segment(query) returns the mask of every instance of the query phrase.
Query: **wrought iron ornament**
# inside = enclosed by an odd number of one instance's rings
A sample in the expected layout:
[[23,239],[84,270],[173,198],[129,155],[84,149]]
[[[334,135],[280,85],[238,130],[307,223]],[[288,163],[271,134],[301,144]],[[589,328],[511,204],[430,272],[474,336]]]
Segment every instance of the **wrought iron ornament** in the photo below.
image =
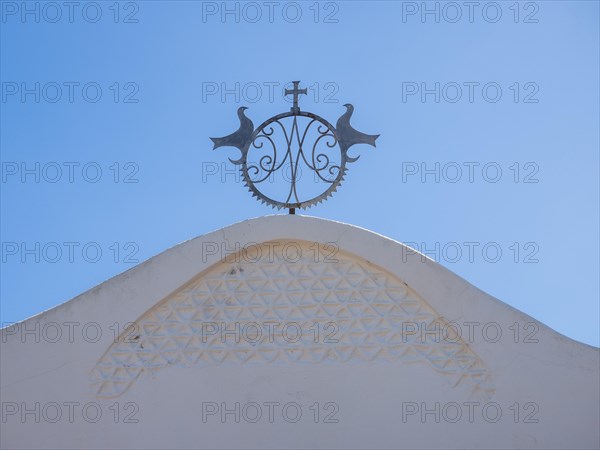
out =
[[[244,182],[254,197],[278,209],[287,208],[293,214],[296,208],[306,209],[325,200],[335,192],[343,180],[349,163],[355,162],[359,157],[349,157],[348,149],[355,144],[368,144],[375,147],[375,142],[379,135],[368,135],[355,130],[349,123],[355,107],[345,103],[346,111],[338,120],[335,128],[325,119],[313,113],[301,111],[298,105],[298,96],[307,93],[307,89],[299,89],[299,81],[293,81],[293,89],[285,89],[285,95],[293,95],[293,105],[289,112],[279,114],[268,119],[255,129],[253,123],[245,114],[246,107],[239,107],[237,113],[240,123],[239,129],[230,135],[219,138],[210,138],[214,144],[213,149],[227,146],[239,148],[241,156],[238,160],[229,159],[233,163],[241,166],[241,172]],[[285,199],[277,200],[273,194],[264,193],[278,171],[282,173],[289,188]],[[302,197],[298,192],[303,173],[302,167],[308,168],[313,174],[312,184],[306,174],[304,178],[304,186],[308,192]],[[278,144],[286,149],[283,157],[278,157]]]

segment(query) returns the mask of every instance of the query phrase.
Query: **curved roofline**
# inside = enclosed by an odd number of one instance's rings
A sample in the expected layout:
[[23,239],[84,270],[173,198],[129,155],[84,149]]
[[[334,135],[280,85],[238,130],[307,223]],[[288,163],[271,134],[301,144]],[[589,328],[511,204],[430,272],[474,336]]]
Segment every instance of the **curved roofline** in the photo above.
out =
[[[458,275],[426,256],[402,243],[367,229],[341,222],[309,216],[284,214],[264,216],[245,220],[182,242],[97,285],[72,299],[17,323],[21,324],[34,319],[50,318],[67,308],[78,308],[93,303],[92,311],[99,309],[104,303],[115,317],[127,316],[134,320],[145,310],[221,260],[222,254],[237,246],[242,248],[246,245],[279,240],[298,240],[324,243],[334,242],[342,249],[381,267],[404,281],[449,321],[460,320],[496,321],[537,322],[557,339],[584,345],[592,350],[597,348],[574,340],[561,334],[524,313],[482,291]],[[140,298],[143,311],[128,300],[130,291],[140,295],[146,295],[147,299]],[[215,246],[220,250],[215,253]]]

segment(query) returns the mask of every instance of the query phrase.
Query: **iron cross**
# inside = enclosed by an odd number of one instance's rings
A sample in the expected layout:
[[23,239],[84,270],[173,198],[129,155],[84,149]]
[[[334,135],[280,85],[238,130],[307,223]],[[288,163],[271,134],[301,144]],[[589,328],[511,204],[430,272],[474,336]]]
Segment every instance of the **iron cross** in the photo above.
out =
[[296,114],[300,112],[300,108],[298,106],[298,98],[299,94],[307,94],[307,88],[301,89],[298,88],[300,81],[293,81],[293,85],[294,85],[293,89],[285,89],[285,95],[293,95],[293,106],[291,109],[292,113]]

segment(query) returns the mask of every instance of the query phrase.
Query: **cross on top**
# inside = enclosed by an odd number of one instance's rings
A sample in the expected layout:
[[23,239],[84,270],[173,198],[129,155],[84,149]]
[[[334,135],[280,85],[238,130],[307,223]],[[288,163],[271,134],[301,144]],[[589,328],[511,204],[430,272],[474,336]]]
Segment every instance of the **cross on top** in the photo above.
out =
[[291,109],[292,112],[296,114],[300,112],[300,108],[298,106],[298,96],[301,94],[307,94],[307,88],[301,89],[298,88],[300,81],[293,81],[293,85],[294,85],[293,89],[285,89],[285,95],[293,95],[293,106]]

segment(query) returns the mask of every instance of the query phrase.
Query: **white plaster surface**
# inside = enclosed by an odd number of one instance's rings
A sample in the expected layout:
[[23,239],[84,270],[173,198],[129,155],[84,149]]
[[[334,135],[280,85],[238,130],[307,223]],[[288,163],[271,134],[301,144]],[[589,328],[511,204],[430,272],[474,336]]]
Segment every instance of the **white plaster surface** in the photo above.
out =
[[2,330],[0,361],[2,414],[0,444],[4,448],[599,448],[600,384],[598,349],[572,340],[481,291],[443,267],[395,241],[369,231],[341,223],[296,215],[278,215],[249,220],[182,243],[56,308]]

